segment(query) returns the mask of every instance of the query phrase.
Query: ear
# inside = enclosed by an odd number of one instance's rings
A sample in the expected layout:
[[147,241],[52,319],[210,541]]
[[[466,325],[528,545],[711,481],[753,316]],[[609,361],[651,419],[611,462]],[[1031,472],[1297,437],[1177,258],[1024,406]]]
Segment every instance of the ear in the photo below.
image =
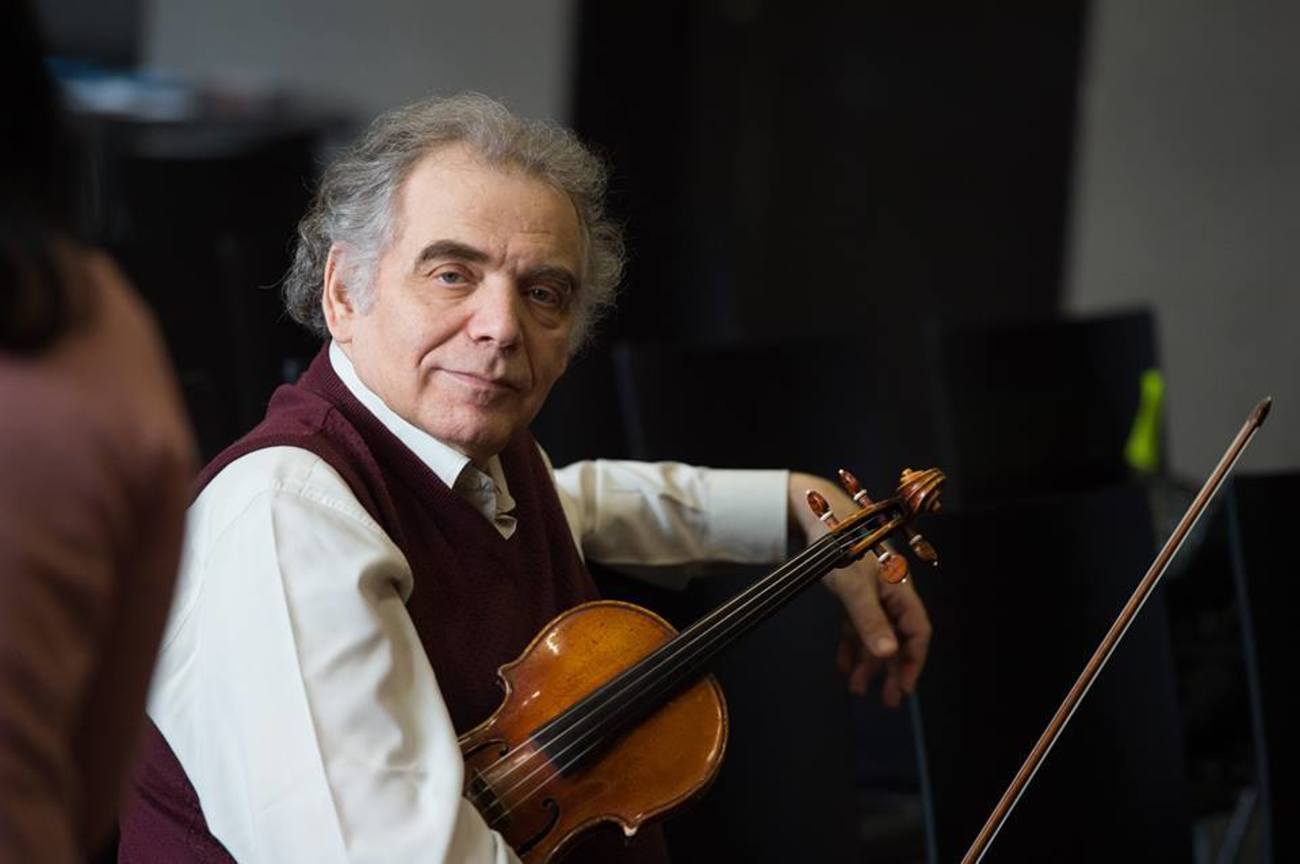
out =
[[348,270],[344,263],[346,254],[340,245],[335,244],[330,247],[324,271],[322,302],[322,309],[327,327],[334,341],[344,344],[351,342],[356,319],[361,314],[344,280]]

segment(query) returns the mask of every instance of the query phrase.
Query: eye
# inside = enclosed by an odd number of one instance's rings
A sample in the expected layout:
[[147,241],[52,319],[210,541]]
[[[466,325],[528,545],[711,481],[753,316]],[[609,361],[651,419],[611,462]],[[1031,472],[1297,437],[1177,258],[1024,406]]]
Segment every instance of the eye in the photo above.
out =
[[567,294],[556,287],[542,283],[530,286],[527,290],[527,296],[533,301],[541,305],[551,308],[561,308],[566,305]]
[[464,274],[454,269],[445,269],[434,274],[434,279],[442,284],[458,286],[466,284],[468,280]]

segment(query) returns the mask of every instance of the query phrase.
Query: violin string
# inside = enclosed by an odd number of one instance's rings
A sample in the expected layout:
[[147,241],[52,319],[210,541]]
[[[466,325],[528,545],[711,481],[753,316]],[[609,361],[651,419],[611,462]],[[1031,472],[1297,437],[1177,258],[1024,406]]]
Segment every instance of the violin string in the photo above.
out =
[[[574,732],[580,735],[579,742],[565,746],[555,757],[562,756],[591,734],[603,731],[599,714],[602,709],[625,696],[628,690],[638,687],[645,678],[653,676],[666,664],[681,660],[682,652],[688,652],[685,661],[676,663],[679,670],[692,660],[709,652],[721,641],[726,642],[737,626],[728,619],[749,614],[748,607],[756,605],[780,608],[788,595],[803,590],[802,580],[785,581],[791,572],[803,567],[816,568],[850,552],[846,547],[858,542],[893,521],[884,517],[886,509],[881,509],[884,526],[869,524],[879,521],[874,518],[856,525],[843,535],[829,533],[768,576],[692,625],[682,636],[689,637],[692,631],[698,631],[694,638],[676,638],[667,645],[673,649],[648,668],[629,667],[623,674],[634,673],[635,677],[620,683],[617,676],[605,685],[615,684],[617,688],[607,691],[600,700],[573,717],[559,734],[545,746],[552,746]],[[539,748],[518,761],[495,780],[499,783],[539,757],[546,759],[541,768],[555,759]],[[533,770],[506,792],[511,793],[537,773],[540,768]],[[670,689],[679,682],[666,676]],[[582,724],[590,720],[595,728],[583,729]],[[478,804],[482,795],[473,794],[470,799]],[[829,558],[822,555],[823,550],[832,552]],[[537,740],[535,734],[524,742]],[[578,758],[590,751],[588,746]],[[495,764],[510,760],[507,756]],[[773,591],[778,595],[773,603]]]
[[[667,662],[671,662],[683,648],[688,647],[692,633],[711,626],[710,619],[734,615],[737,604],[746,605],[744,601],[753,600],[754,596],[767,593],[792,572],[810,563],[812,559],[833,546],[832,535],[826,536],[740,594],[723,604],[687,629],[684,633],[659,647],[673,649],[657,658],[658,662],[652,667],[639,667],[640,663],[656,658],[653,652],[605,683],[606,692],[593,691],[588,698],[595,696],[597,701],[571,708],[580,708],[566,720],[563,713],[545,724],[552,725],[558,720],[567,727],[560,730],[554,739],[545,743],[551,745],[557,744],[587,717],[622,697],[627,690],[638,685],[646,675],[653,674]],[[838,547],[833,550],[839,555],[845,551]],[[508,771],[499,780],[510,775]],[[507,761],[508,757],[499,761]]]
[[[747,620],[755,606],[763,608],[782,605],[790,589],[796,593],[803,587],[803,581],[792,581],[791,574],[800,579],[809,572],[828,563],[822,552],[831,551],[830,561],[839,556],[850,557],[850,547],[877,529],[860,523],[842,536],[835,534],[825,535],[783,566],[709,613],[662,647],[670,650],[662,655],[654,666],[642,669],[640,678],[655,674],[661,666],[676,660],[686,651],[688,660],[710,650],[720,641],[726,641],[737,617]],[[634,665],[626,671],[635,673],[639,669]],[[592,704],[591,708],[599,710],[604,704]],[[652,652],[642,662],[656,657]],[[610,699],[618,699],[620,694],[610,694]],[[773,594],[778,595],[773,603]]]
[[[687,633],[698,631],[693,639],[675,639],[679,644],[655,664],[607,695],[600,703],[592,705],[549,744],[553,746],[569,734],[577,732],[579,737],[552,755],[536,750],[510,768],[498,782],[539,756],[550,756],[547,762],[560,763],[564,756],[593,735],[597,738],[570,760],[562,763],[561,772],[579,761],[602,742],[602,725],[612,721],[597,716],[600,710],[656,674],[667,664],[676,663],[677,668],[659,676],[645,696],[657,697],[660,690],[668,692],[679,683],[672,675],[698,657],[706,655],[720,643],[727,641],[735,629],[745,623],[751,607],[780,608],[789,596],[803,589],[802,579],[786,578],[793,574],[803,577],[820,567],[848,554],[848,547],[878,529],[864,522],[847,531],[848,539],[837,534],[829,534],[751,588],[722,606],[688,629]],[[503,797],[512,794],[545,767],[545,762],[507,790]],[[542,781],[497,818],[502,818],[545,785],[549,778]],[[583,729],[583,723],[592,717],[596,718]]]
[[[822,553],[829,550],[833,552],[832,558],[846,552],[836,541],[836,535],[826,535],[745,591],[723,604],[687,629],[681,636],[686,636],[702,626],[707,627],[710,619],[718,617],[720,613],[735,614],[728,609],[755,593],[767,593],[775,584],[803,566],[819,566],[822,562],[820,558]],[[583,711],[570,718],[567,725],[549,744],[557,744],[585,720],[616,700],[623,698],[624,694],[640,684],[641,679],[652,674],[665,663],[671,661],[682,648],[680,636],[660,647],[669,647],[677,643],[673,651],[661,657],[655,666],[639,670],[636,664],[620,673],[626,680],[620,681],[617,675],[603,686],[616,685],[596,702],[584,707]],[[534,758],[545,755],[539,748],[495,778],[498,783],[521,769]],[[488,770],[512,758],[507,756],[495,762]],[[536,733],[523,743],[528,743],[536,739]],[[564,717],[563,713],[550,722]],[[651,654],[640,663],[655,655]]]
[[[845,545],[852,545],[880,528],[863,522],[855,526],[844,536],[837,534],[826,535],[776,571],[693,625],[682,636],[689,637],[692,631],[698,631],[694,639],[674,639],[668,645],[674,649],[658,659],[654,666],[638,670],[636,665],[625,671],[636,675],[621,683],[617,677],[610,682],[619,686],[605,694],[601,701],[585,707],[585,711],[574,716],[558,736],[543,746],[553,746],[571,733],[579,733],[579,741],[568,745],[547,761],[552,761],[566,753],[591,734],[602,732],[602,720],[597,715],[601,709],[624,696],[628,690],[638,687],[645,678],[656,675],[663,666],[680,660],[685,652],[685,662],[677,662],[678,668],[712,650],[720,641],[725,642],[736,628],[733,620],[739,615],[748,615],[748,608],[757,605],[778,608],[785,603],[788,595],[802,590],[803,582],[786,580],[790,572],[805,568],[804,574],[850,552]],[[549,753],[534,751],[511,767],[495,781],[499,783],[538,757],[548,758]],[[537,768],[505,792],[512,792],[537,773]],[[582,729],[582,724],[594,717],[595,728]],[[667,679],[669,690],[679,682],[665,676],[659,676]]]
[[[600,746],[604,739],[598,735],[595,739],[583,746],[581,751],[566,760],[562,760],[573,748],[582,744],[581,740],[572,743],[555,755],[552,760],[557,767],[557,772],[562,773],[579,762],[588,754]],[[662,695],[671,691],[679,682],[664,675],[652,684],[650,689],[639,695],[649,697],[649,701],[654,702]],[[502,814],[504,818],[544,788],[556,776],[552,774],[542,778],[532,789],[517,798]],[[780,608],[789,597],[800,592],[805,585],[793,580],[782,586],[782,596],[776,598],[768,597],[764,600],[769,607]],[[707,652],[720,640],[724,641],[730,636],[730,631],[716,630],[709,634],[713,639],[700,650],[695,651],[691,659]],[[803,575],[809,575],[813,569],[827,562],[825,555],[810,563],[810,569]],[[507,793],[514,792],[529,778],[525,778]],[[589,733],[602,731],[598,727],[587,732]],[[835,560],[833,554],[829,560]],[[530,776],[536,774],[536,769]]]
[[[592,734],[602,731],[599,723],[581,731],[578,739],[569,743],[557,753],[547,754],[540,750],[536,750],[520,761],[517,766],[512,766],[512,770],[539,756],[549,756],[543,763],[531,771],[503,793],[498,794],[499,799],[504,799],[512,795],[540,772],[550,765],[558,765],[558,772],[566,770],[602,743],[603,739],[597,734],[595,740],[590,742],[578,753],[564,762],[564,758],[576,747],[583,745]],[[548,772],[533,788],[522,794],[489,823],[493,827],[542,789],[554,778],[555,774]],[[804,575],[819,566],[834,560],[845,552],[842,548],[831,548],[833,544],[828,544],[819,551],[827,551],[831,554],[820,554],[813,560],[805,561],[809,566]],[[637,681],[622,689],[618,696],[636,686],[642,679],[682,653],[678,651],[639,677]],[[661,690],[670,691],[677,682],[668,680],[667,687],[660,687]],[[658,695],[655,690],[645,691],[652,696]],[[658,684],[664,684],[666,680],[661,678]],[[791,564],[800,559],[792,559]]]

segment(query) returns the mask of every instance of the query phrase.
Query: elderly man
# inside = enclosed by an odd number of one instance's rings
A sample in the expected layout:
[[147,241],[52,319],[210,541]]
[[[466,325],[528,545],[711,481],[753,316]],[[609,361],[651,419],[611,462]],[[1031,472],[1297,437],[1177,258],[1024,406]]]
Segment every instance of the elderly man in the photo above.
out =
[[[154,729],[123,826],[122,857],[130,861],[509,861],[515,855],[462,796],[463,770],[456,736],[487,716],[501,699],[494,676],[556,612],[596,596],[582,558],[662,564],[701,559],[772,562],[784,552],[786,521],[795,513],[810,535],[820,527],[802,505],[802,490],[816,485],[847,509],[847,499],[824,480],[779,472],[712,471],[673,464],[583,463],[555,472],[526,429],[601,308],[609,303],[622,265],[619,233],[603,214],[604,170],[567,130],[517,118],[484,97],[464,96],[410,106],[380,118],[357,144],[330,167],[306,219],[286,293],[290,314],[329,340],[300,382],[278,390],[261,425],[207,466],[190,513],[186,557],[149,704]],[[863,564],[828,577],[869,649],[858,653],[850,683],[861,690],[875,665],[885,665],[884,699],[895,703],[912,688],[923,664],[930,628],[923,608],[908,585],[878,589],[874,568]],[[630,847],[587,847],[591,860],[663,860],[657,830]]]

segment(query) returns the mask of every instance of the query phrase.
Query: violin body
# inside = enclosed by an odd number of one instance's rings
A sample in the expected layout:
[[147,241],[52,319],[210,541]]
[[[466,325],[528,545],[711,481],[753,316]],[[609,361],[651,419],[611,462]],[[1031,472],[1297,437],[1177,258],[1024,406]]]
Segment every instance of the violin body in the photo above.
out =
[[718,773],[727,740],[727,711],[721,690],[712,675],[695,680],[616,740],[584,754],[579,742],[559,742],[540,748],[532,733],[677,635],[666,621],[644,608],[618,601],[594,601],[571,609],[550,622],[533,640],[518,659],[498,670],[507,695],[496,713],[459,739],[466,762],[466,794],[527,864],[552,860],[585,830],[601,822],[615,822],[630,838],[644,821],[662,815],[700,794]]

